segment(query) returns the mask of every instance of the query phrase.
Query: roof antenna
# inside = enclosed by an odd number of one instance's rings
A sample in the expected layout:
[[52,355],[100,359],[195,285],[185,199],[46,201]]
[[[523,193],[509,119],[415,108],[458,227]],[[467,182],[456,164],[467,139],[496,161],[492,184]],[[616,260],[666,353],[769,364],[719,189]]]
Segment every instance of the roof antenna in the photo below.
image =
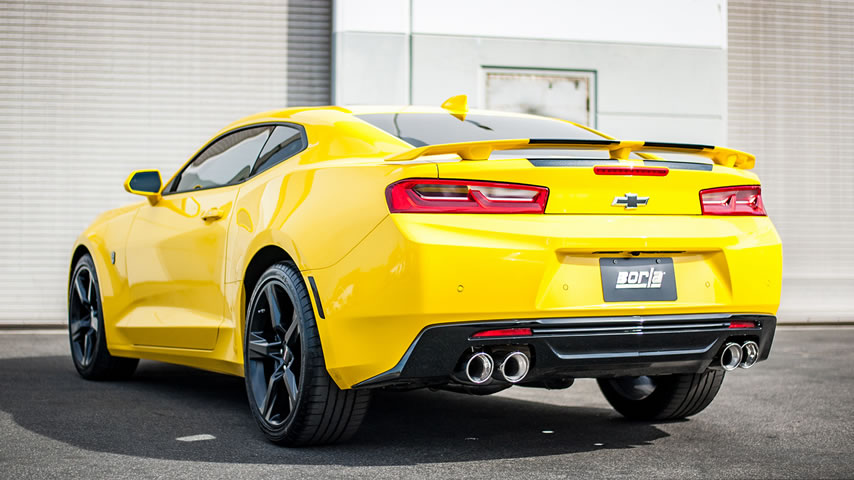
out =
[[464,122],[468,109],[467,104],[467,95],[458,95],[449,98],[442,103],[441,108],[446,109],[451,115]]

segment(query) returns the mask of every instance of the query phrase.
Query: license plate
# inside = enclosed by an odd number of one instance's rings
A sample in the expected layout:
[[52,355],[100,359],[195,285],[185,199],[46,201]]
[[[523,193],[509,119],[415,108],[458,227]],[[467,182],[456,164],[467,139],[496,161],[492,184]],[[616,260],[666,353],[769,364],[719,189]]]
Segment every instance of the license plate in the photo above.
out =
[[673,301],[677,299],[676,285],[672,258],[599,258],[604,302],[651,301]]

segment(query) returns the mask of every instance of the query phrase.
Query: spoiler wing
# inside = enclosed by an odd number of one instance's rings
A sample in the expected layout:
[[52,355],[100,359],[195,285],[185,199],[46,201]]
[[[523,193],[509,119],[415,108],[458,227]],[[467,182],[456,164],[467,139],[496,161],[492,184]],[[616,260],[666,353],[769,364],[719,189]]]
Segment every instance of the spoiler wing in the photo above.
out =
[[424,156],[448,154],[456,154],[463,160],[487,160],[493,151],[539,148],[553,148],[587,150],[608,150],[612,159],[628,159],[630,153],[677,153],[698,155],[712,160],[715,164],[743,169],[752,169],[755,164],[755,155],[728,148],[705,145],[657,142],[605,140],[527,139],[507,139],[430,145],[416,148],[389,157],[385,161],[410,161]]

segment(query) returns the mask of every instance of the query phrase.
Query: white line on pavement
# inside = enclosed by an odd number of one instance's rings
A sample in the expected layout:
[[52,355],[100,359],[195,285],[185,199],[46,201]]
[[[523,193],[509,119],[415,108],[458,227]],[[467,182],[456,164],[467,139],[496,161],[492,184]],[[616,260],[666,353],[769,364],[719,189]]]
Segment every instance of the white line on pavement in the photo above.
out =
[[197,434],[199,435],[194,435],[181,437],[177,437],[176,440],[184,442],[190,442],[210,440],[214,440],[216,437],[212,435],[208,434]]

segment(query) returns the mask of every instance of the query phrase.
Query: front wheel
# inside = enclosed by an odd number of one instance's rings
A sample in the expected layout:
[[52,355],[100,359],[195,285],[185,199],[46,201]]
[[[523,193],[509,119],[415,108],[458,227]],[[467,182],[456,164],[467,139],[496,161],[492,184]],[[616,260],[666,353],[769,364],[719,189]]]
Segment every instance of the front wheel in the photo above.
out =
[[72,273],[68,296],[68,313],[69,335],[72,358],[76,369],[82,377],[91,380],[120,379],[130,377],[134,372],[138,364],[138,359],[115,357],[109,353],[104,328],[104,319],[99,284],[93,260],[87,253],[78,260]]
[[262,432],[270,441],[288,446],[328,444],[343,441],[355,434],[367,411],[370,392],[362,390],[341,390],[330,377],[326,369],[317,326],[307,290],[299,272],[293,264],[284,262],[272,266],[262,275],[252,293],[248,308],[244,344],[244,365],[245,383],[251,411]]
[[632,420],[667,420],[680,419],[697,414],[708,406],[718,393],[724,377],[724,371],[710,370],[700,374],[685,374],[654,376],[603,378],[597,380],[600,388],[609,403],[622,415]]

